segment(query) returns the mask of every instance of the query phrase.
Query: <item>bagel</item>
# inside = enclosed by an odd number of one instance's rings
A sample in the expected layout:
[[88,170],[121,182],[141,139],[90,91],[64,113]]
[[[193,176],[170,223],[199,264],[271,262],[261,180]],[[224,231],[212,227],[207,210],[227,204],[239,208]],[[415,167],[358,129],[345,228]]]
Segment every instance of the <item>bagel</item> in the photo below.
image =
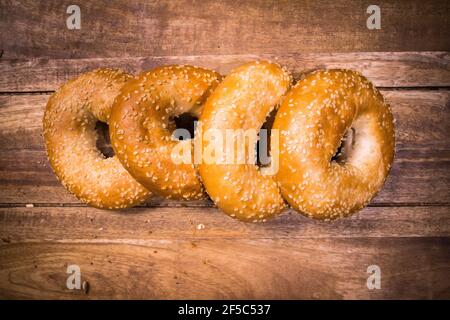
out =
[[[291,207],[310,217],[327,220],[347,216],[365,206],[381,188],[389,172],[394,156],[394,146],[395,142],[393,118],[390,108],[380,93],[368,80],[358,73],[350,70],[331,70],[313,72],[297,83],[287,94],[276,115],[273,128],[280,130],[280,139],[279,170],[276,176],[283,196]],[[335,157],[343,138],[345,138],[339,154]]]
[[[208,138],[208,133],[215,131],[221,133],[221,137],[226,137],[226,130],[253,130],[258,132],[268,116],[278,103],[290,86],[291,78],[289,73],[276,64],[265,61],[258,61],[245,64],[235,69],[218,85],[205,104],[200,120],[201,126],[202,152],[203,158],[209,150],[217,145],[226,146],[223,142]],[[209,196],[219,208],[232,217],[242,220],[255,222],[262,221],[279,213],[285,208],[285,204],[275,181],[272,176],[262,174],[260,168],[254,163],[239,163],[235,161],[228,162],[223,159],[232,151],[234,155],[238,153],[239,144],[233,142],[232,146],[218,151],[221,155],[212,152],[216,157],[215,161],[207,161],[204,157],[198,167],[202,181]],[[255,148],[255,144],[250,145],[250,141],[244,140],[246,153]]]
[[180,144],[188,144],[192,148],[192,140],[177,141],[172,137],[175,126],[174,118],[186,113],[198,118],[204,102],[221,78],[219,74],[213,71],[193,66],[174,66],[160,67],[142,74],[135,79],[128,82],[122,89],[113,106],[111,117],[110,136],[113,148],[124,167],[143,185],[150,190],[167,198],[191,200],[201,198],[205,196],[198,174],[193,163],[175,163],[172,158],[172,151]]
[[116,156],[107,158],[96,148],[97,134],[95,127],[97,120],[108,123],[114,98],[118,95],[120,88],[130,80],[132,76],[121,71],[108,69],[99,69],[94,71],[83,74],[60,87],[50,98],[46,106],[43,121],[44,140],[50,164],[55,174],[65,187],[78,198],[92,206],[100,208],[113,209],[130,207],[146,200],[151,194],[148,190],[134,180],[131,176],[122,166]]

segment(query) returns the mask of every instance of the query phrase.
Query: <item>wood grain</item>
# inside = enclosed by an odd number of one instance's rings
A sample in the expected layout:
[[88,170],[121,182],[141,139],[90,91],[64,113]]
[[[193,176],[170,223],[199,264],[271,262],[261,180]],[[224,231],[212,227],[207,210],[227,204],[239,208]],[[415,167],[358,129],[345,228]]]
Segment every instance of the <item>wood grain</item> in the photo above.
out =
[[[443,204],[450,203],[450,135],[450,92],[446,90],[396,90],[382,92],[392,105],[396,121],[396,156],[393,168],[385,186],[373,203],[384,204],[394,203],[403,204],[429,204],[434,203]],[[27,203],[44,204],[58,204],[62,203],[79,204],[77,200],[64,189],[56,179],[47,162],[41,134],[41,124],[44,107],[49,97],[48,95],[15,95],[11,96],[0,96],[0,106],[2,113],[0,120],[0,146],[3,150],[0,154],[0,203],[22,205]],[[149,206],[176,206],[180,205],[209,206],[209,202],[184,203],[155,200],[149,202]]]
[[317,69],[345,68],[359,71],[380,87],[437,87],[450,86],[450,52],[350,52],[348,53],[307,53],[285,54],[215,55],[185,56],[175,56],[83,59],[49,59],[41,58],[19,59],[6,59],[0,60],[0,72],[3,76],[0,80],[0,92],[47,91],[54,90],[63,83],[83,72],[102,67],[119,68],[135,74],[166,64],[192,64],[214,69],[223,74],[227,74],[231,69],[245,62],[260,59],[268,59],[278,62],[289,69],[298,80],[306,72]]
[[450,5],[448,1],[402,1],[390,0],[377,2],[381,10],[381,30],[369,30],[366,26],[368,2],[356,0],[327,1],[323,0],[305,1],[274,0],[252,1],[177,0],[173,1],[113,1],[103,0],[81,3],[81,30],[70,30],[66,29],[67,9],[71,2],[64,0],[47,2],[2,0],[0,4],[0,43],[5,58],[29,57],[68,58],[116,57],[172,55],[263,53],[279,54],[284,53],[313,52],[386,51],[447,51],[450,47],[450,38],[448,32],[448,16]]
[[[0,298],[89,299],[121,298],[134,299],[297,299],[417,299],[450,298],[450,277],[449,238],[364,238],[356,239],[323,238],[319,239],[205,239],[194,242],[182,240],[148,240],[134,239],[110,241],[96,240],[26,243],[0,245]],[[80,265],[82,281],[88,281],[90,289],[87,295],[78,290],[72,291],[66,288],[67,266],[73,264]],[[381,290],[368,290],[366,284],[368,276],[367,267],[375,264],[381,268]]]
[[[178,208],[168,207],[138,208],[116,211],[101,210],[87,207],[66,207],[0,208],[0,237],[4,243],[47,241],[79,241],[83,240],[124,241],[128,239],[153,240],[188,240],[195,241],[203,239],[286,239],[319,238],[333,237],[339,238],[384,237],[450,237],[450,209],[446,206],[435,206],[433,207],[368,207],[351,217],[330,222],[317,221],[303,216],[290,209],[281,215],[264,223],[243,223],[231,218],[214,208],[208,207],[182,207]],[[197,229],[200,224],[204,225],[204,229]]]

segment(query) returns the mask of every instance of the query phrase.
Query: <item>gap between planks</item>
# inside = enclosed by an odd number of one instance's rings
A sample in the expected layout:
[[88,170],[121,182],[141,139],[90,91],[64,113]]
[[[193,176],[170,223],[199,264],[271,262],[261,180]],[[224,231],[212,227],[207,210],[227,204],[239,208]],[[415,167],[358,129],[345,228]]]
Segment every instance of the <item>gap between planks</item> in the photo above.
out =
[[[172,200],[161,200],[161,202],[150,200],[148,202],[135,206],[135,208],[212,208],[216,208],[212,201],[208,199],[209,200],[204,200],[180,202]],[[63,208],[67,207],[80,208],[84,207],[89,208],[90,206],[79,201],[77,202],[45,203],[41,203],[37,202],[31,203],[24,202],[20,203],[0,203],[0,208],[29,208],[26,206],[32,204],[32,207],[43,208]],[[425,207],[449,207],[449,213],[450,211],[450,202],[427,202],[417,203],[399,202],[395,203],[383,202],[374,202],[368,204],[367,207],[378,208],[402,207],[406,208]]]
[[[421,91],[425,92],[442,91],[450,91],[450,86],[419,86],[397,87],[384,87],[380,86],[376,88],[381,91],[387,92],[398,91]],[[48,91],[10,91],[0,92],[0,96],[7,96],[40,95],[46,95],[51,96],[56,90],[50,90]]]

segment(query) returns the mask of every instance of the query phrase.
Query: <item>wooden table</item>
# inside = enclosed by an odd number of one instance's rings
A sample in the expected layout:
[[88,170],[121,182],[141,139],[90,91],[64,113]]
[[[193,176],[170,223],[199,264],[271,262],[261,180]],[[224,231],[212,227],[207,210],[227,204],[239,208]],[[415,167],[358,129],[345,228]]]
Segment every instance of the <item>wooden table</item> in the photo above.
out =
[[[448,1],[378,1],[381,11],[381,30],[369,30],[366,25],[368,1],[243,1],[101,1],[78,1],[81,11],[81,30],[70,30],[66,28],[67,8],[73,1],[0,1],[0,74],[0,298],[86,299],[107,298],[210,298],[339,299],[450,298],[450,5]],[[269,58],[287,66],[297,78],[312,69],[338,67],[359,70],[378,86],[392,107],[396,121],[396,156],[392,171],[383,189],[367,208],[351,217],[328,223],[314,221],[290,211],[264,224],[249,224],[235,221],[214,208],[210,201],[182,202],[153,199],[142,206],[128,210],[110,212],[89,208],[66,191],[56,179],[48,163],[43,145],[41,124],[44,107],[51,93],[66,80],[84,71],[99,67],[117,67],[136,73],[162,64],[187,63],[215,68],[224,74],[242,62],[260,58]],[[89,290],[69,290],[66,285],[68,265],[79,265],[82,281],[89,283]],[[381,272],[381,289],[369,290],[366,284],[370,265],[379,265]]]

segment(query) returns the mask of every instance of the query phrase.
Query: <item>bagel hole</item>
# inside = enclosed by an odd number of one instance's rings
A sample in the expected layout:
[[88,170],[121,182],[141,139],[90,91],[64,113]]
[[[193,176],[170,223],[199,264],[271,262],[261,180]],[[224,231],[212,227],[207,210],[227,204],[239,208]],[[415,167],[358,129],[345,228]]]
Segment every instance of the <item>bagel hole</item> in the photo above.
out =
[[109,128],[108,124],[105,123],[100,121],[96,121],[95,129],[97,133],[97,137],[96,146],[98,150],[102,153],[105,158],[110,158],[114,156],[114,152],[112,147],[111,145],[109,133]]
[[181,141],[184,140],[188,140],[193,139],[195,132],[195,124],[197,120],[198,122],[198,118],[188,113],[184,113],[172,119],[175,123],[176,129],[183,129],[188,131],[189,133],[189,137],[187,138],[182,136],[177,134],[173,137]]
[[351,127],[346,132],[341,140],[341,142],[335,154],[331,157],[331,162],[335,162],[339,164],[343,165],[348,162],[350,152],[353,148],[355,143],[356,132],[355,128]]
[[[256,165],[261,168],[266,167],[270,167],[271,164],[270,159],[265,158],[271,156],[271,145],[270,147],[271,132],[277,111],[278,108],[274,108],[267,116],[265,121],[262,126],[258,134],[258,141],[255,147],[256,149],[257,162]],[[262,130],[267,130],[267,143],[261,140],[262,136]]]

